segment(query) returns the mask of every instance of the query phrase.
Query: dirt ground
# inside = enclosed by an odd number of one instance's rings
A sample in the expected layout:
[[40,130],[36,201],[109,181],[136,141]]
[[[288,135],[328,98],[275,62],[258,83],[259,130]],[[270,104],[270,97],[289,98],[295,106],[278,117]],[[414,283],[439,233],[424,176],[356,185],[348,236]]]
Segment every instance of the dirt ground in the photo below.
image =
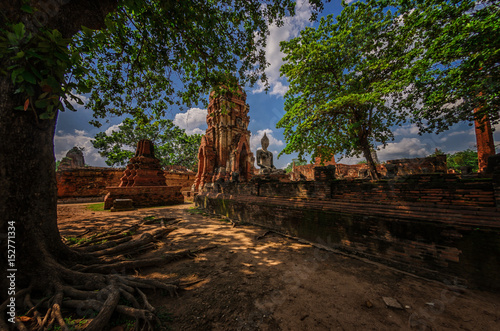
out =
[[[408,275],[385,266],[337,253],[324,251],[302,242],[271,233],[260,227],[244,224],[234,225],[219,216],[202,214],[191,204],[168,207],[142,209],[126,212],[92,211],[87,208],[88,204],[59,205],[59,227],[62,235],[68,237],[84,233],[88,229],[97,232],[113,227],[131,225],[148,216],[178,219],[177,229],[166,236],[149,255],[157,256],[169,252],[215,244],[216,248],[200,253],[194,259],[185,259],[166,264],[135,271],[140,277],[150,277],[167,282],[179,281],[183,284],[198,282],[179,291],[179,297],[171,297],[158,292],[149,294],[153,305],[169,313],[172,318],[169,326],[174,330],[500,330],[500,294],[461,288]],[[388,308],[382,297],[389,297],[398,301],[404,309]],[[125,325],[114,329],[126,330]]]

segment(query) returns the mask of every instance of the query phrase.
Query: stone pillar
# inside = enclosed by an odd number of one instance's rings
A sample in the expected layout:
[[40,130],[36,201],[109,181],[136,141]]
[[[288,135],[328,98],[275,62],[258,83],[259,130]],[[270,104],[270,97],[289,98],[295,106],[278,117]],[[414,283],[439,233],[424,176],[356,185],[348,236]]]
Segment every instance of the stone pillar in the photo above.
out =
[[477,119],[475,122],[475,128],[477,148],[478,158],[478,165],[479,167],[478,172],[484,172],[488,164],[488,157],[495,155],[495,150],[491,124],[487,117],[485,116],[480,123]]

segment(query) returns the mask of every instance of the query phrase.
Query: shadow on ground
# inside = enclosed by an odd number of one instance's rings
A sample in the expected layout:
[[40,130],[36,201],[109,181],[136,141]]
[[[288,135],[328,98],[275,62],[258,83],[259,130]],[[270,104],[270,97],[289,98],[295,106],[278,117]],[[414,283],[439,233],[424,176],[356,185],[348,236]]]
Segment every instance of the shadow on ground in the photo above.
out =
[[[182,284],[191,284],[179,292],[179,298],[174,298],[157,293],[149,293],[153,304],[169,312],[173,318],[171,325],[172,330],[403,330],[495,330],[500,322],[500,298],[499,294],[466,289],[461,290],[449,285],[412,276],[375,263],[370,263],[351,257],[320,250],[307,244],[272,233],[254,225],[234,225],[220,216],[203,214],[190,204],[158,208],[151,208],[125,212],[93,211],[88,209],[87,204],[59,205],[59,228],[63,236],[77,236],[87,231],[100,232],[115,227],[127,227],[147,217],[177,219],[176,230],[167,235],[147,257],[158,256],[170,252],[213,245],[218,247],[199,254],[191,259],[182,259],[169,264],[135,270],[135,274],[169,282],[178,281]],[[403,309],[388,308],[381,297],[392,297],[402,304]]]

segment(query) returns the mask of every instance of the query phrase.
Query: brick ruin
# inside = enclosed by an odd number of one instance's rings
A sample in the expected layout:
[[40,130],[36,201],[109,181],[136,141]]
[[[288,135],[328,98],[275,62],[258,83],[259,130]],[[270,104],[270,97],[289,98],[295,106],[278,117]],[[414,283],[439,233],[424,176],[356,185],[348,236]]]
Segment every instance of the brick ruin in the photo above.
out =
[[497,155],[497,165],[493,178],[437,173],[403,175],[378,181],[336,178],[336,165],[314,167],[314,180],[283,182],[270,178],[266,179],[257,177],[246,183],[224,183],[217,192],[203,192],[195,197],[196,205],[211,212],[224,215],[236,221],[247,222],[376,261],[419,275],[444,281],[457,281],[467,286],[500,290],[500,166],[500,155]]
[[[377,164],[377,170],[382,177],[389,178],[393,178],[396,176],[401,176],[414,174],[437,173],[442,173],[444,174],[448,172],[445,154],[433,157],[389,160],[383,164]],[[369,169],[367,164],[363,164],[349,165],[340,163],[336,163],[334,157],[329,161],[321,163],[320,158],[316,158],[314,164],[310,164],[298,166],[293,166],[290,176],[292,181],[305,180],[315,180],[315,168],[322,166],[334,166],[336,179],[369,179]]]
[[[329,247],[361,256],[416,274],[444,281],[455,281],[468,286],[500,290],[500,192],[500,154],[490,158],[489,176],[447,174],[446,156],[391,160],[376,166],[383,179],[378,181],[370,181],[367,164],[349,165],[335,163],[334,159],[322,164],[318,158],[314,164],[294,167],[290,175],[278,175],[261,169],[270,168],[271,162],[261,160],[260,164],[268,163],[246,181],[231,181],[229,176],[222,177],[217,169],[218,149],[212,148],[209,152],[200,147],[200,160],[205,162],[198,173],[197,182],[206,184],[195,198],[197,206],[242,222],[254,223],[269,229],[308,240]],[[213,129],[212,137],[217,137],[217,132],[209,122],[208,134]],[[210,168],[206,167],[208,153],[212,162]]]
[[488,165],[488,157],[495,155],[495,149],[493,135],[492,131],[491,122],[485,117],[482,122],[475,120],[475,127],[476,141],[477,147],[479,172],[484,172]]
[[207,121],[208,127],[200,145],[198,156],[198,170],[193,189],[195,191],[201,191],[213,187],[215,183],[234,181],[246,182],[250,180],[254,172],[254,156],[250,149],[250,133],[248,129],[249,121],[249,107],[246,103],[246,95],[239,85],[235,92],[229,92],[224,86],[221,93],[211,92],[207,112]]
[[58,169],[63,170],[76,168],[85,166],[84,156],[82,151],[79,147],[74,147],[66,153],[66,155],[61,161],[59,165]]
[[[60,203],[77,202],[100,202],[109,192],[109,187],[117,187],[127,185],[123,183],[127,181],[131,174],[131,169],[82,166],[74,162],[69,165],[69,166],[57,169],[56,175],[58,194],[58,200]],[[155,172],[160,181],[156,183],[157,186],[180,187],[180,191],[184,194],[187,200],[192,199],[191,190],[196,174],[181,167],[167,167],[167,170],[156,169]],[[134,181],[133,177],[129,180]],[[162,171],[162,175],[158,174]]]
[[153,143],[149,140],[141,140],[138,143],[135,155],[129,162],[120,180],[120,185],[117,187],[107,187],[108,193],[104,199],[104,209],[111,209],[115,200],[120,199],[132,199],[134,207],[147,207],[169,205],[183,203],[184,201],[180,186],[167,186],[165,180],[164,173],[160,166],[160,162],[155,156]]

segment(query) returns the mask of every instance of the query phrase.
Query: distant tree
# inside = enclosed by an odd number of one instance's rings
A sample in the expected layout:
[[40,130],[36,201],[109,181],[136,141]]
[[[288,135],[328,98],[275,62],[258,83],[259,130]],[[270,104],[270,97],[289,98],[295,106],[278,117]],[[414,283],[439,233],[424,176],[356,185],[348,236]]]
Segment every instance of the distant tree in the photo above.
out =
[[285,107],[286,113],[276,126],[285,129],[284,134],[287,145],[281,153],[288,153],[298,152],[300,157],[306,153],[328,160],[336,153],[346,156],[358,156],[362,154],[367,161],[372,178],[379,178],[371,152],[376,143],[384,144],[393,138],[391,127],[402,123],[405,119],[404,114],[395,112],[387,103],[390,93],[395,91],[380,83],[390,78],[398,64],[385,46],[395,38],[393,26],[394,15],[375,5],[377,1],[356,2],[344,8],[341,14],[335,18],[331,15],[321,19],[318,28],[307,28],[301,32],[299,37],[281,43],[281,50],[285,53],[284,64],[281,68],[281,74],[286,77],[290,85],[285,95]]
[[307,163],[307,161],[298,159],[293,159],[291,163],[289,163],[285,169],[286,174],[287,173],[290,173],[293,169],[294,164],[296,166],[306,165]]
[[162,166],[171,165],[180,165],[192,169],[196,166],[198,159],[197,153],[201,142],[202,135],[198,134],[191,135],[187,135],[184,130],[174,125],[172,121],[167,119],[158,120],[150,123],[126,118],[116,131],[112,131],[109,135],[104,132],[97,133],[95,138],[91,141],[94,147],[98,150],[100,155],[107,158],[105,163],[111,166],[116,165],[126,165],[134,155],[137,142],[142,139],[149,139],[155,144],[155,155],[160,161]]
[[478,172],[478,156],[477,152],[471,149],[466,149],[466,150],[454,153],[455,154],[447,154],[447,162],[448,168],[453,169],[459,171],[462,166],[470,166],[473,172]]

